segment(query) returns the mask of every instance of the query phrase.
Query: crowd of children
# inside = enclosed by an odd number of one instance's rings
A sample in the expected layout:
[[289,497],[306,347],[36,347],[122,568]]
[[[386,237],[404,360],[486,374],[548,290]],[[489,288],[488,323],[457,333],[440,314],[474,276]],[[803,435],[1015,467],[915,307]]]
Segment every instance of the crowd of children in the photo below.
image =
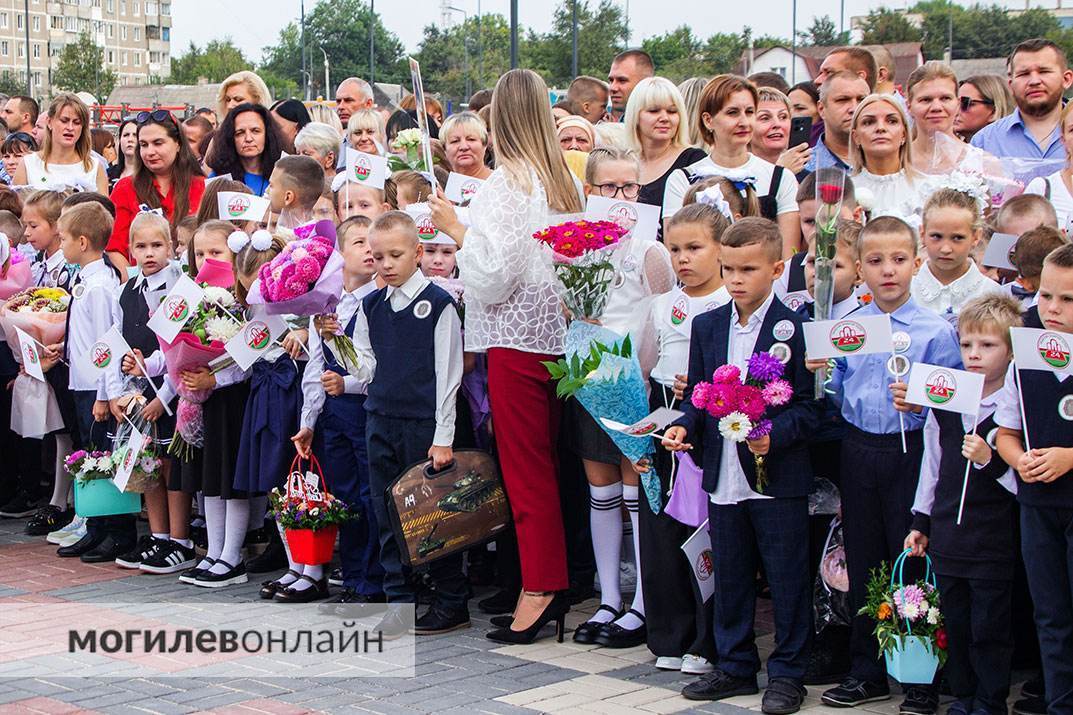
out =
[[[775,632],[763,703],[765,713],[792,713],[800,707],[808,684],[839,682],[821,696],[829,707],[852,707],[891,697],[870,618],[855,615],[840,646],[815,636],[812,617],[817,531],[810,522],[809,495],[818,476],[839,487],[851,615],[865,604],[869,574],[904,551],[932,557],[942,600],[950,653],[944,672],[958,713],[1006,713],[1023,567],[1034,606],[1044,677],[1042,687],[1024,689],[1058,713],[1073,711],[1073,600],[1069,580],[1073,498],[1072,382],[1059,372],[1014,370],[1010,329],[1021,325],[1073,333],[1073,248],[1057,229],[1054,209],[1042,196],[1020,195],[986,218],[977,197],[949,187],[927,198],[918,231],[896,216],[865,216],[847,178],[834,255],[832,318],[889,316],[897,358],[983,374],[985,386],[977,420],[910,404],[903,373],[891,374],[890,354],[869,354],[834,361],[808,359],[804,337],[815,281],[815,180],[803,180],[797,200],[808,249],[785,261],[777,224],[760,217],[755,192],[723,177],[708,177],[689,187],[682,207],[663,225],[662,242],[634,240],[615,254],[616,276],[601,324],[635,339],[652,406],[682,410],[650,464],[629,462],[590,413],[574,400],[566,406],[568,459],[581,459],[590,506],[580,523],[590,536],[601,605],[573,634],[574,641],[619,649],[647,642],[659,668],[701,676],[682,691],[689,699],[712,700],[759,692],[754,614],[760,588],[771,591]],[[413,625],[417,634],[441,633],[469,625],[470,578],[486,553],[437,558],[419,580],[407,568],[392,528],[384,491],[408,465],[428,459],[436,469],[451,463],[454,447],[491,441],[481,357],[464,351],[455,243],[447,235],[422,236],[406,207],[429,199],[430,183],[417,172],[398,172],[380,189],[340,181],[324,192],[324,171],[314,159],[296,155],[277,162],[268,186],[274,235],[251,222],[220,220],[217,195],[246,189],[224,177],[211,182],[196,213],[173,228],[159,214],[145,210],[131,222],[127,278],[105,256],[115,209],[99,194],[42,190],[25,196],[17,215],[0,211],[0,228],[15,250],[33,254],[32,284],[70,292],[65,341],[42,347],[42,366],[64,424],[44,439],[15,436],[3,425],[9,464],[5,516],[31,516],[26,530],[59,545],[58,555],[177,577],[193,587],[217,588],[247,582],[249,573],[286,569],[261,585],[260,598],[298,604],[329,598],[329,581],[344,586],[332,603],[415,602],[431,583],[431,605]],[[303,319],[249,368],[187,369],[174,384],[150,322],[150,295],[166,293],[184,273],[232,290],[238,308],[253,319],[265,310],[248,296],[260,269],[285,249],[292,228],[326,216],[338,220],[334,238],[344,266],[342,292],[334,313]],[[158,444],[167,445],[175,430],[175,395],[200,393],[204,440],[189,461],[164,460],[160,485],[144,492],[149,531],[141,537],[134,515],[77,518],[69,505],[71,481],[62,464],[75,449],[108,448],[134,388]],[[295,455],[317,455],[330,490],[362,515],[340,529],[338,573],[294,560],[275,524],[270,540],[283,560],[243,558],[251,533],[265,524],[269,492],[282,485]],[[783,356],[793,399],[770,412],[771,433],[736,444],[690,399],[695,386],[726,364],[744,370],[751,354],[773,351]],[[695,464],[707,496],[715,588],[706,602],[680,549],[695,529],[652,505],[639,488],[640,475],[654,465],[661,494],[673,492],[673,474]],[[584,188],[637,184],[640,167],[633,151],[597,148],[588,157]],[[92,377],[70,366],[114,325],[132,349],[117,370]],[[1017,271],[1001,286],[977,260],[991,230],[1021,237],[1010,258]],[[906,686],[901,713],[933,713],[940,702],[938,684]],[[631,603],[625,604],[619,576],[624,524],[631,526],[636,583]],[[0,352],[0,368],[13,396],[38,388],[12,358],[10,346]],[[358,361],[350,366],[332,339],[341,333],[352,339]],[[957,524],[963,473],[969,468],[965,523]],[[828,371],[825,401],[813,398],[816,371]],[[767,487],[759,494],[756,456],[765,457]],[[384,633],[406,627],[387,618]]]

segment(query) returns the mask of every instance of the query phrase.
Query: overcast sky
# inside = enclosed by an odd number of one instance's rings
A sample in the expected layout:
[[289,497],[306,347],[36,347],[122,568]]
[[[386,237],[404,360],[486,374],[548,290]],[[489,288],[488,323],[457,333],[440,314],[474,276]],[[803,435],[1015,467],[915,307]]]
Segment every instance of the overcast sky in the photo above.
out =
[[[645,37],[659,34],[683,24],[691,26],[695,34],[705,37],[716,32],[737,32],[749,24],[757,34],[773,34],[790,37],[792,25],[792,0],[754,0],[750,2],[736,2],[732,0],[617,0],[628,11],[634,32],[630,42],[637,45]],[[282,26],[299,15],[300,0],[178,0],[172,3],[173,20],[172,45],[174,54],[180,54],[192,40],[200,45],[208,40],[229,37],[250,57],[259,61],[262,49],[275,41]],[[382,0],[375,5],[386,26],[399,37],[408,50],[416,49],[425,25],[440,22],[441,0]],[[524,26],[546,31],[558,0],[519,0],[519,21]],[[838,22],[839,0],[798,0],[798,27],[804,29],[815,15],[829,14]],[[450,5],[476,16],[479,2],[481,12],[509,15],[509,0],[449,0]],[[851,15],[865,14],[878,6],[903,7],[912,3],[905,0],[844,0],[846,28]],[[1024,0],[998,0],[1006,7],[1024,8]],[[1054,7],[1056,0],[1030,0],[1032,6]],[[307,13],[319,0],[305,0]]]

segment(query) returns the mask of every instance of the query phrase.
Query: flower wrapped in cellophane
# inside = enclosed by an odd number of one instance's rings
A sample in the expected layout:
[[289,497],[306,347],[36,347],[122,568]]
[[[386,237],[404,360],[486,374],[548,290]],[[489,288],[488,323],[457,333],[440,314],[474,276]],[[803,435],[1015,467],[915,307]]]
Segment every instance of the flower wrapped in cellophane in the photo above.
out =
[[18,292],[27,288],[32,281],[31,262],[18,250],[13,251],[8,248],[8,258],[0,266],[0,300],[7,300]]
[[614,222],[577,220],[549,226],[532,235],[546,246],[551,253],[554,271],[561,298],[575,320],[597,320],[602,316],[616,271],[612,261],[613,254],[621,245],[627,230]]
[[0,322],[3,326],[8,344],[18,346],[19,342],[14,328],[19,328],[43,345],[50,345],[62,342],[65,333],[66,313],[70,300],[70,295],[62,288],[39,287],[23,290],[11,296],[0,309]]

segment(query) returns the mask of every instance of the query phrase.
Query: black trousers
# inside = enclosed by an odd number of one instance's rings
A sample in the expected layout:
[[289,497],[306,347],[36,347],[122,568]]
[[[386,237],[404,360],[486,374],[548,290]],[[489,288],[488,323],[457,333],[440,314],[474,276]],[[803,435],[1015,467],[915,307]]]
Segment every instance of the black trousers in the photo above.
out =
[[[393,481],[412,464],[426,460],[429,449],[434,440],[435,421],[388,417],[368,413],[365,428],[369,469],[369,486],[372,504],[379,530],[380,550],[380,563],[384,570],[383,588],[389,603],[416,603],[416,596],[391,525],[387,491]],[[467,609],[468,584],[462,570],[463,553],[459,552],[433,561],[427,568],[435,583],[436,605],[450,611]]]
[[973,712],[981,710],[994,715],[1003,715],[1007,712],[1006,701],[1009,694],[1013,646],[1011,624],[1012,581],[975,579],[938,575],[944,624],[948,635],[947,658],[944,671],[952,693],[957,699],[973,703],[969,709]]
[[[907,453],[902,454],[900,434],[874,435],[850,427],[843,442],[841,488],[846,557],[850,588],[850,613],[856,613],[865,604],[870,571],[879,567],[885,561],[892,564],[901,552],[911,525],[911,509],[915,494],[923,452],[922,430],[906,433]],[[886,683],[886,672],[873,631],[875,623],[868,616],[858,615],[853,618],[851,642],[851,676],[876,683]],[[905,582],[913,582],[924,575],[917,558],[906,564]]]
[[1022,504],[1020,513],[1022,547],[1030,589],[1035,608],[1035,618],[1040,645],[1049,713],[1073,713],[1073,508],[1043,508]]

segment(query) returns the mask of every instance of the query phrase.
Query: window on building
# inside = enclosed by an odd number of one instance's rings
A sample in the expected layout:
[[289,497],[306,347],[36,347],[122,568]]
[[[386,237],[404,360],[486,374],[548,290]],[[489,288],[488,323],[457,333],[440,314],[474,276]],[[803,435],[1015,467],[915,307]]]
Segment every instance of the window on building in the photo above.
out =
[[125,66],[129,64],[129,57],[128,52],[124,51],[123,51],[121,55],[121,63]]
[[149,56],[149,60],[151,64],[155,64],[161,62],[161,53],[158,51],[150,51]]
[[65,30],[69,32],[77,32],[77,17],[71,16],[65,16],[64,19]]
[[9,42],[5,40],[6,41],[0,41],[0,55],[5,56],[5,57],[10,55],[10,51]]
[[35,32],[39,32],[41,28],[41,22],[40,24],[41,16],[32,16],[32,30]]
[[162,28],[161,32],[161,36],[164,41],[170,41],[170,28]]
[[42,76],[40,72],[34,72],[34,85],[40,87],[42,84]]
[[25,57],[25,44],[20,42],[21,43],[17,43],[17,58],[21,58]]
[[170,15],[171,6],[170,2],[162,2],[160,12],[161,15]]
[[113,39],[115,34],[115,23],[107,23],[107,39]]
[[127,14],[127,5],[126,0],[120,0],[120,14],[125,15]]
[[122,41],[126,41],[128,38],[128,27],[124,25],[120,27],[121,39]]
[[133,37],[134,41],[141,41],[141,27],[137,26],[133,28]]
[[115,0],[107,0],[106,5],[106,11],[109,13],[114,13],[115,9]]
[[0,29],[7,29],[9,26],[9,16],[7,12],[0,12]]
[[145,4],[145,15],[154,15],[158,14],[158,3],[154,1],[147,1]]
[[17,30],[23,30],[25,26],[25,18],[24,14],[20,13],[16,14],[17,22]]
[[110,65],[115,63],[115,55],[113,50],[108,50],[107,53],[107,61]]
[[35,42],[32,47],[32,55],[34,59],[41,59],[41,45]]
[[133,0],[132,5],[132,15],[138,15],[140,10],[140,4],[139,0]]
[[141,62],[142,56],[141,52],[133,52],[133,66],[141,66]]

